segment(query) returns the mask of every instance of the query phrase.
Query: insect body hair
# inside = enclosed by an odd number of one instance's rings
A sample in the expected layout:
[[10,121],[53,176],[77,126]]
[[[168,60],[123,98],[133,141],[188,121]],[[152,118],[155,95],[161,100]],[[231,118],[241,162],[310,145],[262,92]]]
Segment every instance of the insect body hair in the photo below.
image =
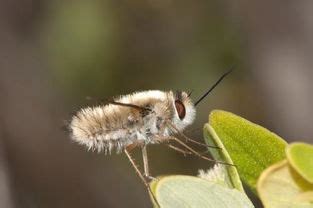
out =
[[179,97],[180,110],[185,110],[186,115],[183,119],[178,115],[177,106],[177,95],[171,91],[167,92],[154,90],[152,91],[145,91],[119,97],[113,101],[125,104],[131,104],[141,108],[136,108],[129,106],[123,106],[114,104],[110,104],[84,108],[79,111],[73,117],[69,127],[72,133],[71,137],[75,141],[86,146],[89,149],[101,152],[110,153],[114,147],[118,153],[130,145],[141,145],[160,142],[155,138],[160,137],[166,138],[171,135],[171,131],[165,122],[170,121],[181,130],[192,123],[195,115],[195,110],[191,101],[186,93],[181,93]]

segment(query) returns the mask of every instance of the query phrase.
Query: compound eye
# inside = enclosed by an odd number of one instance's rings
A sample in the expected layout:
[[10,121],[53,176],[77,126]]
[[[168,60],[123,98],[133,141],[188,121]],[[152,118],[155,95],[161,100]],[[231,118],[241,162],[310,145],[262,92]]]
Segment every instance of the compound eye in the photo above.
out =
[[175,107],[179,117],[181,120],[184,119],[186,112],[186,110],[184,105],[180,100],[176,100],[175,103]]

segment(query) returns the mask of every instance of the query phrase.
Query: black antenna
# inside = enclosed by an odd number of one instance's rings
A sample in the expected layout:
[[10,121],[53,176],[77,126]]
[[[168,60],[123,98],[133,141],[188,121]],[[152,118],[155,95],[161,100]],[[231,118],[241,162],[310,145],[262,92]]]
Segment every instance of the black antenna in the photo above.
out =
[[221,76],[217,82],[206,92],[203,96],[196,101],[194,105],[197,106],[210,92],[224,79],[227,75],[231,73],[234,67],[233,65],[230,69],[231,70],[229,70]]

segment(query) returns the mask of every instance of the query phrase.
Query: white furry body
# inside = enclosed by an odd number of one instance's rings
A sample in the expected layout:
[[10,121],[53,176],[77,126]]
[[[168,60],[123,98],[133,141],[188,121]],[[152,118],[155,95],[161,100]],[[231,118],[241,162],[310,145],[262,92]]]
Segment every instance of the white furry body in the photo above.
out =
[[193,122],[195,115],[195,109],[191,101],[186,93],[182,92],[180,98],[184,104],[186,112],[186,116],[181,120],[175,107],[175,95],[172,91],[166,92],[154,90],[155,91],[145,91],[123,96],[114,100],[117,102],[136,105],[145,108],[151,109],[150,111],[142,112],[139,110],[131,107],[112,104],[94,107],[88,107],[80,110],[72,119],[70,126],[72,133],[72,139],[77,142],[84,145],[93,150],[109,152],[114,148],[119,152],[131,145],[143,145],[151,143],[156,143],[165,140],[173,133],[167,123],[169,122],[181,131],[188,125]]

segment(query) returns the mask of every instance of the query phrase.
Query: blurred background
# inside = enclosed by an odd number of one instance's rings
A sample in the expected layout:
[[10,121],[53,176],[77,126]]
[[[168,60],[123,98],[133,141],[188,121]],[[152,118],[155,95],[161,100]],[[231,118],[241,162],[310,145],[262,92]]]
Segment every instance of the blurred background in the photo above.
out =
[[[141,90],[153,89],[168,90],[194,90],[193,99],[197,98],[234,64],[237,69],[222,82],[210,96],[199,106],[196,121],[185,133],[192,138],[202,141],[201,129],[212,109],[222,109],[236,113],[273,131],[289,141],[298,140],[313,143],[313,87],[312,83],[313,75],[313,1],[275,1],[269,2],[253,1],[155,0],[138,1],[118,0],[70,1],[24,0],[1,0],[0,7],[0,185],[0,208],[30,208],[43,207],[47,208],[120,207],[151,207],[146,190],[123,154],[107,156],[90,152],[70,140],[68,133],[62,130],[64,121],[70,119],[72,112],[93,103],[85,97],[100,99]],[[210,165],[194,157],[184,157],[162,145],[155,145],[148,148],[152,175],[185,174],[196,175],[198,169],[208,169]],[[140,152],[134,150],[134,157],[141,163]]]

